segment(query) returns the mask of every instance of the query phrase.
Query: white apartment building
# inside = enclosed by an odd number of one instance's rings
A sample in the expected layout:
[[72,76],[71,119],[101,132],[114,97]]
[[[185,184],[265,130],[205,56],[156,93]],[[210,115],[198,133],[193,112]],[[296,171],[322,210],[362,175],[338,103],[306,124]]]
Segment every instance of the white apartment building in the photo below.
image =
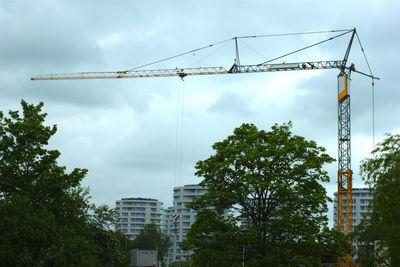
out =
[[120,200],[116,201],[116,209],[118,210],[119,216],[118,230],[125,234],[130,240],[133,240],[147,224],[154,224],[162,226],[162,202],[156,199],[146,198],[123,198]]
[[[185,238],[187,233],[196,219],[197,212],[186,207],[185,204],[192,202],[195,197],[199,197],[207,191],[203,186],[197,185],[186,185],[173,188],[173,207],[170,207],[164,210],[163,221],[163,232],[171,237],[172,245],[168,252],[166,259],[167,267],[172,262],[181,260],[184,261],[188,259],[191,253],[191,252],[181,250],[179,245]],[[180,215],[177,220],[173,219],[174,215]]]
[[[373,195],[370,191],[369,188],[353,188],[353,229],[358,225],[365,216],[367,216],[368,212],[369,203],[371,203],[373,199]],[[334,228],[337,229],[337,192],[335,192],[334,195],[334,212],[333,216],[334,222]]]

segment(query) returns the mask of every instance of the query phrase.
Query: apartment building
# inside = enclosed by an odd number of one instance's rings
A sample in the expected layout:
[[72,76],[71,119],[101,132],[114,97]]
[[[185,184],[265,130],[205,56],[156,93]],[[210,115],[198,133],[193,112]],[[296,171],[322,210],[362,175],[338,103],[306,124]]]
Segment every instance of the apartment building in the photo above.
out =
[[129,239],[134,240],[146,224],[154,224],[162,226],[162,202],[156,199],[148,198],[123,198],[120,200],[116,201],[116,209],[118,210],[119,216],[118,230],[125,234]]
[[206,192],[206,190],[203,186],[197,185],[186,185],[173,188],[173,207],[170,207],[164,210],[163,221],[163,232],[171,237],[172,245],[166,257],[166,262],[168,266],[172,262],[181,260],[184,261],[188,259],[191,253],[190,251],[184,251],[180,249],[179,245],[185,238],[187,233],[196,219],[197,212],[184,206],[193,201],[194,198],[200,196]]
[[[373,195],[370,191],[369,188],[353,188],[353,228],[357,226],[365,216],[368,216],[369,203],[371,203],[373,199]],[[337,192],[335,192],[334,195],[334,212],[333,216],[334,222],[334,226],[337,230]]]

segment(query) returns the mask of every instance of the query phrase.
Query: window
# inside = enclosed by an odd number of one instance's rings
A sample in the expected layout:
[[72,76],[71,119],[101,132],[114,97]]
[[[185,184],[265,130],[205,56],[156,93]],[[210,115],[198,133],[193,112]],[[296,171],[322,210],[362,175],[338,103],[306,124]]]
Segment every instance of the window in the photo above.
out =
[[131,222],[145,222],[145,219],[143,218],[131,218]]
[[132,205],[135,206],[146,206],[146,202],[133,202]]

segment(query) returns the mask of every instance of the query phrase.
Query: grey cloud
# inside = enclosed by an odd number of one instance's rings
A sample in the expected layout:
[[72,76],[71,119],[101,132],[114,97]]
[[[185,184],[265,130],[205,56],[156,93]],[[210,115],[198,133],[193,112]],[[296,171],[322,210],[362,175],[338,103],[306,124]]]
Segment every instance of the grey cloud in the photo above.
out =
[[226,113],[241,117],[247,117],[253,114],[255,112],[251,109],[252,105],[252,98],[248,97],[232,92],[226,91],[222,93],[216,101],[209,109],[211,112],[215,112]]
[[[279,2],[251,1],[239,1],[234,4],[227,1],[111,1],[17,1],[5,0],[0,2],[0,102],[4,108],[18,109],[21,98],[34,102],[43,101],[50,120],[60,125],[53,145],[62,152],[62,160],[67,166],[89,168],[89,174],[84,183],[91,188],[94,201],[113,205],[116,199],[126,196],[156,197],[168,202],[174,185],[176,114],[176,91],[182,84],[179,78],[33,82],[29,80],[32,75],[57,72],[108,71],[127,69],[236,36],[339,29],[357,27],[363,45],[374,73],[382,78],[375,86],[376,135],[399,129],[400,105],[398,85],[399,42],[397,12],[400,6],[397,1],[366,1],[364,11],[354,13],[359,4],[342,1],[332,3],[316,2],[311,6],[295,0],[286,5]],[[336,153],[337,131],[336,70],[310,76],[290,86],[290,90],[296,91],[292,104],[264,103],[256,87],[268,84],[269,74],[249,75],[224,75],[212,77],[185,77],[186,94],[183,135],[182,183],[192,183],[200,181],[194,175],[194,165],[198,160],[207,158],[212,152],[211,145],[223,139],[244,122],[253,122],[260,128],[267,129],[276,122],[280,123],[293,120],[294,132],[329,148],[332,155]],[[292,38],[275,38],[259,41],[246,40],[239,44],[243,63],[258,63],[269,58],[302,46],[320,37],[298,37]],[[371,137],[370,120],[371,109],[370,80],[353,74],[352,79],[352,131],[354,137]],[[207,66],[231,66],[235,55],[234,46],[230,44],[223,48],[216,47],[147,68],[165,68]],[[344,40],[315,50],[293,59],[341,59],[346,45]],[[355,62],[357,70],[368,71],[356,41],[350,55],[350,62]],[[327,167],[334,180],[326,187],[335,189],[335,164]],[[354,149],[353,159],[361,158],[360,152]],[[246,44],[261,54],[254,53]]]

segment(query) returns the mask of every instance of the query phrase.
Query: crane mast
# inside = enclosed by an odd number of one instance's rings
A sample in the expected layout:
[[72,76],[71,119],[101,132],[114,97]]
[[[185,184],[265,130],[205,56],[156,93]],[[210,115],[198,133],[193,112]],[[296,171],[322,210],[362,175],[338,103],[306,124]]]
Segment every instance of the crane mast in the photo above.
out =
[[[355,72],[371,78],[379,80],[380,79],[374,76],[355,70],[353,63],[350,67],[346,66],[354,37],[356,34],[356,29],[348,30],[344,33],[291,53],[285,55],[276,59],[301,51],[351,32],[352,34],[343,60],[319,61],[314,61],[274,64],[267,64],[267,62],[253,65],[240,65],[239,52],[237,43],[238,37],[233,38],[236,46],[236,58],[232,67],[228,71],[223,67],[176,68],[172,69],[144,70],[132,70],[108,72],[86,72],[59,74],[51,74],[39,75],[31,78],[31,80],[63,80],[86,79],[138,78],[155,77],[168,77],[177,76],[183,79],[185,76],[202,75],[233,74],[246,73],[271,72],[305,70],[338,69],[340,72],[338,76],[338,160],[337,183],[337,230],[348,235],[352,232],[353,228],[352,172],[351,167],[351,132],[350,109],[350,78],[351,72]],[[338,259],[340,266],[345,267],[353,266],[352,254],[348,254]]]
[[[355,34],[355,30],[354,30],[350,39],[340,70],[338,77],[338,160],[337,183],[337,230],[344,233],[348,236],[353,230],[353,212],[352,175],[353,173],[351,169],[351,125],[350,92],[350,78],[351,72],[354,68],[353,63],[346,73],[346,66],[345,68]],[[351,253],[338,259],[339,263],[341,267],[348,267],[353,266],[353,259]],[[352,243],[351,239],[349,242]]]

